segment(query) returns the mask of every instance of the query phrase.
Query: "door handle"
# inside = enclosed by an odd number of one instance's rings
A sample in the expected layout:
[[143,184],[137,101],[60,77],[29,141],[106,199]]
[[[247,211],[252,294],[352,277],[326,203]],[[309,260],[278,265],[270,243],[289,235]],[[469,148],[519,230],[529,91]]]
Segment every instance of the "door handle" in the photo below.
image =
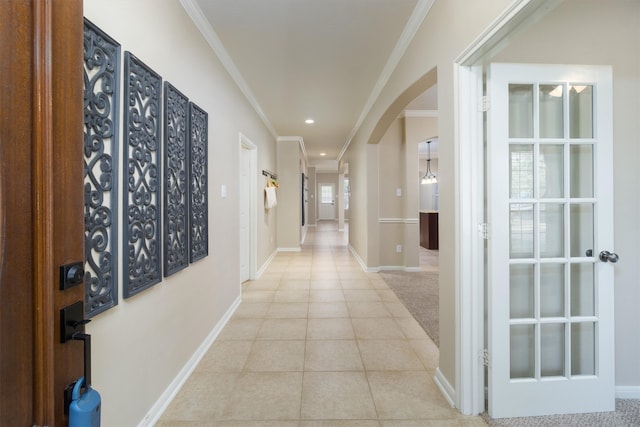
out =
[[599,255],[599,259],[603,262],[609,262],[614,263],[618,262],[619,258],[618,254],[614,253],[604,250],[605,251],[601,251]]

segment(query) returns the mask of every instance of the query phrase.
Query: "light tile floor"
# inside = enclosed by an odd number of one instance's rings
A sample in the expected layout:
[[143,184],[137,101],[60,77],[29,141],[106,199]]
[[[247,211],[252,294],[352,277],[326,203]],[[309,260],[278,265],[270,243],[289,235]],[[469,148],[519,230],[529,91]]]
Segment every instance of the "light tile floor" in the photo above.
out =
[[345,233],[339,233],[334,222],[321,222],[316,229],[309,228],[301,253],[279,253],[259,280],[243,284],[243,302],[158,422],[157,427],[247,426],[258,427],[378,427],[485,426],[481,417],[463,417],[445,401],[432,379],[438,363],[438,349],[378,274],[364,272],[348,250]]

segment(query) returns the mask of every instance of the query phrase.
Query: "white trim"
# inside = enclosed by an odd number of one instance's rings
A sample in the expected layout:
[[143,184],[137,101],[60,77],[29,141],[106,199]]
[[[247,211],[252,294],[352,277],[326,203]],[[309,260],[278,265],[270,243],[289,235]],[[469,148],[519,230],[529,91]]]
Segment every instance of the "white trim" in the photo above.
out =
[[482,112],[466,101],[482,96],[482,69],[473,67],[460,67],[455,65],[456,72],[455,92],[460,95],[455,98],[457,102],[457,123],[459,143],[455,145],[456,161],[456,174],[455,193],[457,197],[455,216],[457,235],[455,255],[456,263],[456,293],[455,306],[457,317],[455,329],[456,343],[456,390],[458,390],[456,406],[463,414],[474,415],[484,411],[484,367],[480,364],[484,343],[484,245],[482,236],[477,232],[477,225],[483,222],[484,214],[484,176],[482,126]]
[[509,36],[513,34],[513,30],[521,31],[526,28],[526,24],[530,24],[562,2],[564,0],[516,0],[506,9],[455,59],[454,63],[464,66],[469,66],[478,64],[487,56],[489,56],[509,43]]
[[272,253],[262,266],[256,273],[256,279],[259,279],[266,270],[270,264],[273,259],[274,259],[278,252],[279,251],[275,250]]
[[438,111],[436,110],[404,110],[400,116],[402,118],[437,118],[438,116]]
[[435,383],[440,390],[442,394],[447,401],[451,407],[455,407],[454,403],[456,400],[455,391],[445,376],[444,376],[439,368],[437,368],[433,379]]
[[420,267],[416,267],[396,266],[381,266],[377,268],[378,272],[383,271],[394,271],[413,272],[419,272],[423,271]]
[[418,224],[420,219],[416,218],[379,218],[379,223],[383,224],[387,223],[398,224]]
[[616,399],[640,399],[640,386],[616,386]]
[[352,254],[356,259],[360,265],[363,270],[364,271],[368,273],[375,273],[379,271],[379,269],[375,268],[371,268],[367,267],[363,260],[360,257],[353,247],[349,244],[349,249]]
[[276,250],[279,252],[301,252],[301,248],[299,247],[288,247],[280,248],[280,247]]
[[263,122],[273,137],[277,138],[278,136],[276,131],[259,104],[255,96],[246,82],[225,48],[222,42],[203,13],[196,0],[180,0],[181,4],[195,25],[200,31],[224,67]]
[[202,358],[219,335],[241,303],[241,296],[238,297],[231,306],[186,363],[177,375],[161,395],[138,425],[138,427],[152,427],[158,422],[163,413],[175,397],[196,367]]
[[[250,155],[248,176],[249,182],[249,217],[250,225],[249,272],[249,280],[255,280],[257,276],[257,247],[258,243],[257,232],[258,224],[257,215],[258,209],[257,202],[258,198],[257,187],[257,145],[251,141],[241,132],[239,132],[239,142],[240,150],[244,149],[249,150]],[[239,154],[239,159],[241,159],[242,151]]]
[[478,185],[479,178],[484,176],[482,158],[482,121],[477,119],[477,112],[482,93],[477,84],[478,69],[473,68],[479,61],[505,45],[515,29],[520,31],[559,3],[559,0],[516,0],[473,41],[454,61],[454,114],[455,132],[454,136],[455,156],[455,188],[456,200],[454,216],[456,241],[455,246],[455,299],[456,321],[455,341],[456,385],[457,395],[454,400],[459,411],[464,414],[474,415],[484,411],[484,368],[479,364],[484,346],[484,260],[484,245],[476,230],[484,215],[484,188]]
[[397,42],[366,103],[357,121],[338,155],[337,159],[339,162],[348,148],[353,138],[369,113],[375,102],[379,97],[382,91],[407,49],[435,1],[436,0],[418,0],[418,1]]

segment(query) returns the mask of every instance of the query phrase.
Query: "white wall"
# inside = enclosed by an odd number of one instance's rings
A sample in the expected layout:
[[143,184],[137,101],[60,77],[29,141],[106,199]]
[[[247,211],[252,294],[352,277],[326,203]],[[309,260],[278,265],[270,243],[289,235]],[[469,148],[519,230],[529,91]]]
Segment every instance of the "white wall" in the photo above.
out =
[[[135,426],[141,421],[240,295],[239,270],[238,190],[239,186],[239,131],[258,146],[258,168],[275,169],[275,141],[224,69],[177,0],[84,0],[85,16],[122,44],[122,51],[129,50],[207,112],[209,120],[209,256],[147,290],[127,300],[120,298],[119,305],[95,317],[87,327],[93,342],[93,384],[103,397],[102,426]],[[259,245],[258,266],[262,265],[275,249],[275,242],[269,244],[270,236],[275,236],[275,222],[265,215],[259,225],[258,234]],[[220,189],[223,184],[228,187],[228,198],[221,198]],[[258,206],[262,206],[262,191],[258,191]]]
[[[378,261],[370,249],[380,239],[371,223],[371,205],[375,202],[368,203],[365,193],[377,203],[377,182],[362,181],[360,173],[368,168],[359,162],[377,163],[377,157],[361,155],[368,144],[376,144],[384,131],[407,105],[411,101],[436,82],[434,69],[437,70],[438,98],[438,114],[439,158],[442,167],[439,174],[440,202],[440,234],[452,238],[440,240],[440,370],[451,386],[456,385],[455,358],[455,246],[455,197],[454,92],[453,65],[456,57],[513,1],[509,0],[487,0],[480,2],[471,2],[467,0],[436,1],[380,95],[355,136],[345,157],[350,169],[356,175],[352,181],[352,194],[359,199],[353,200],[350,221],[350,241],[361,258],[371,265],[377,265]],[[370,209],[366,212],[356,211],[355,206],[361,202]]]

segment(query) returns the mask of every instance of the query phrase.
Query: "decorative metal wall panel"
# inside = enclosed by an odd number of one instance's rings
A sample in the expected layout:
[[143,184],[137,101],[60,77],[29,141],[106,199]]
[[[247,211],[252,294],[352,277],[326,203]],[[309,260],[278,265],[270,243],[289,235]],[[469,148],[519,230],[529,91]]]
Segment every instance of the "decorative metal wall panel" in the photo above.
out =
[[208,162],[207,152],[208,140],[208,114],[193,103],[190,103],[190,134],[189,163],[190,201],[189,207],[190,247],[190,263],[208,256],[208,178],[207,174]]
[[120,45],[92,23],[85,19],[84,26],[84,148],[85,248],[85,315],[90,318],[118,304],[117,210],[118,144]]
[[188,244],[189,231],[188,226],[188,173],[187,169],[188,159],[188,137],[189,103],[188,98],[166,81],[164,87],[164,112],[165,116],[164,129],[164,150],[165,154],[164,173],[164,213],[163,217],[164,231],[164,275],[168,276],[187,267],[189,263]]
[[123,294],[126,299],[160,282],[162,278],[161,267],[161,181],[160,126],[162,80],[160,76],[129,52],[125,52],[124,63],[126,94],[126,108],[124,116],[124,138],[126,142],[124,157],[126,186],[127,190],[124,194],[124,247],[127,263],[124,273]]

